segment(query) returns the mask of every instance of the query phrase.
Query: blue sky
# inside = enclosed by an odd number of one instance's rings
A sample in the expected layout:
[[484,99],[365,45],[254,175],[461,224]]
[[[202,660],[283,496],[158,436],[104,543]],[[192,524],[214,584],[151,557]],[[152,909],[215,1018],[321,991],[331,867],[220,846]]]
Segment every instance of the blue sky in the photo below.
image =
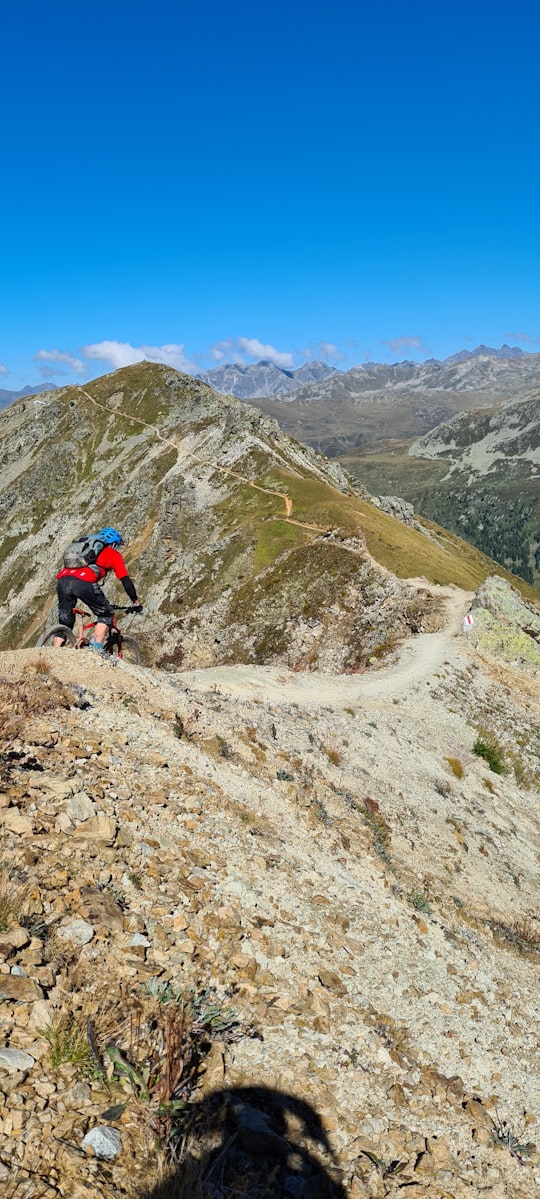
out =
[[3,100],[0,121],[0,387],[15,388],[49,378],[60,384],[94,376],[145,355],[194,370],[224,361],[272,357],[282,365],[297,365],[307,356],[333,358],[337,365],[445,355],[483,341],[497,346],[504,340],[540,352],[540,318],[538,214],[540,186],[538,61],[540,9],[536,1],[430,0],[315,0],[308,5],[295,0],[199,0],[198,5],[162,0],[93,0],[92,5],[65,0],[13,0],[0,19]]

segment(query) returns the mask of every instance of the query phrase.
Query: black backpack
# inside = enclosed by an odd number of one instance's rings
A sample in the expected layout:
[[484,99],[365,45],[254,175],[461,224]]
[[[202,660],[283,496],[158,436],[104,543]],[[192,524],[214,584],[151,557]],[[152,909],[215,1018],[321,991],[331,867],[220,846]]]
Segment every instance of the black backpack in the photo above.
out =
[[[71,569],[87,567],[94,568],[98,556],[105,547],[106,543],[96,535],[84,536],[70,543],[65,549],[63,553],[63,558],[64,568]],[[98,567],[95,572],[97,578],[101,575]]]

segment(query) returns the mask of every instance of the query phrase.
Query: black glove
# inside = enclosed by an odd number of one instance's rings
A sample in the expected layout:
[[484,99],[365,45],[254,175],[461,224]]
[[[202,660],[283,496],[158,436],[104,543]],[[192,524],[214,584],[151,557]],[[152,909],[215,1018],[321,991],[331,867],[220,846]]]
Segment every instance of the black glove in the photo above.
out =
[[133,604],[132,609],[131,609],[133,613],[139,614],[143,612],[143,607],[142,603],[138,603],[134,605]]

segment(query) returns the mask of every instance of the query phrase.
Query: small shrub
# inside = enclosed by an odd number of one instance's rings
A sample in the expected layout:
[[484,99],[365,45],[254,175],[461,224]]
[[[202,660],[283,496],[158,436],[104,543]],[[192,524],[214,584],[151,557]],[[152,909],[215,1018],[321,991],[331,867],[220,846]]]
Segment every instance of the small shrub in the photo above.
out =
[[43,1030],[42,1035],[49,1045],[49,1055],[51,1067],[57,1069],[64,1064],[73,1064],[84,1074],[91,1072],[93,1061],[91,1048],[85,1031],[75,1016],[70,1013],[65,1013],[60,1015],[55,1019]]
[[462,764],[460,760],[454,757],[448,756],[444,759],[449,765],[451,770],[455,777],[461,779],[464,773],[464,769]]
[[406,1026],[400,1024],[391,1017],[380,1013],[372,1013],[367,1021],[382,1041],[388,1050],[392,1051],[402,1058],[409,1058],[411,1053],[409,1032]]
[[333,765],[338,766],[341,761],[341,751],[335,744],[321,745],[322,751]]
[[489,926],[495,934],[501,936],[522,953],[540,953],[540,926],[538,922],[531,919],[523,918],[517,920],[510,924],[504,924],[497,922],[489,921]]
[[196,735],[197,731],[196,727],[202,715],[202,710],[195,708],[185,719],[180,713],[175,713],[175,718],[172,727],[173,734],[180,740],[184,737],[188,740],[193,740]]
[[496,1111],[496,1121],[493,1121],[492,1139],[496,1143],[507,1148],[510,1153],[522,1166],[525,1165],[525,1158],[529,1158],[536,1149],[535,1144],[523,1141],[523,1131],[516,1135],[508,1124],[506,1120],[501,1120]]
[[508,756],[513,773],[517,783],[521,786],[530,789],[538,786],[538,780],[532,771],[528,769],[520,755],[516,752],[510,751],[507,756]]
[[219,735],[216,735],[216,738],[218,747],[219,755],[226,760],[232,760],[234,757],[234,751],[232,746],[223,738]]
[[425,892],[421,891],[413,891],[410,895],[410,900],[415,910],[423,913],[427,915],[431,915],[433,910],[429,898]]
[[112,1039],[105,1047],[109,1061],[108,1077],[122,1086],[126,1102],[116,1108],[119,1112],[129,1106],[135,1118],[154,1142],[162,1164],[167,1166],[178,1160],[189,1114],[189,1098],[198,1081],[200,1064],[215,1038],[227,1043],[237,1039],[242,1033],[234,1012],[226,1008],[209,990],[186,993],[172,982],[153,978],[145,988],[147,1003],[132,1010],[125,1048]]
[[390,829],[381,813],[378,802],[366,796],[363,802],[364,807],[361,813],[373,836],[373,846],[377,854],[387,865],[391,865],[390,848]]
[[324,805],[320,800],[316,799],[311,806],[311,810],[316,821],[321,822],[326,828],[330,823],[330,819],[327,811]]
[[477,737],[473,746],[473,752],[484,759],[494,773],[501,774],[506,773],[506,768],[503,751],[496,738],[493,734],[483,731]]
[[0,867],[0,933],[6,932],[10,926],[21,921],[26,893],[25,887],[15,882],[11,873],[6,867]]
[[47,662],[43,655],[39,655],[37,659],[34,664],[34,670],[36,674],[45,675],[49,675],[49,667]]

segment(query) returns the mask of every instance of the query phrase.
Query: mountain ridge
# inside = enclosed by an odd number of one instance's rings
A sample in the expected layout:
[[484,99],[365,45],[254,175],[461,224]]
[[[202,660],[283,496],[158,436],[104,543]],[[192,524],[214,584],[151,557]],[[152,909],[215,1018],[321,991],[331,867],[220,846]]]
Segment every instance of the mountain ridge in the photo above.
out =
[[[472,589],[493,570],[493,564],[441,529],[404,526],[372,505],[366,492],[355,490],[340,467],[282,434],[275,422],[233,397],[220,397],[202,382],[168,368],[144,363],[118,371],[84,386],[56,390],[36,417],[20,401],[0,415],[0,514],[4,522],[0,554],[0,645],[30,644],[53,614],[54,568],[65,542],[86,529],[111,523],[122,529],[127,545],[127,562],[145,599],[144,647],[148,659],[168,666],[207,665],[221,661],[286,661],[303,668],[361,669],[375,653],[386,654],[410,626],[437,619],[429,588],[420,597],[406,579],[422,575],[438,584],[455,582]],[[51,465],[63,481],[60,491],[52,485]]]
[[325,363],[314,361],[307,361],[300,368],[290,369],[280,367],[271,361],[263,359],[256,363],[250,364],[227,363],[208,370],[199,372],[195,377],[204,381],[220,394],[231,394],[242,399],[248,399],[277,394],[294,388],[300,385],[325,378],[335,373],[337,368],[330,367]]

